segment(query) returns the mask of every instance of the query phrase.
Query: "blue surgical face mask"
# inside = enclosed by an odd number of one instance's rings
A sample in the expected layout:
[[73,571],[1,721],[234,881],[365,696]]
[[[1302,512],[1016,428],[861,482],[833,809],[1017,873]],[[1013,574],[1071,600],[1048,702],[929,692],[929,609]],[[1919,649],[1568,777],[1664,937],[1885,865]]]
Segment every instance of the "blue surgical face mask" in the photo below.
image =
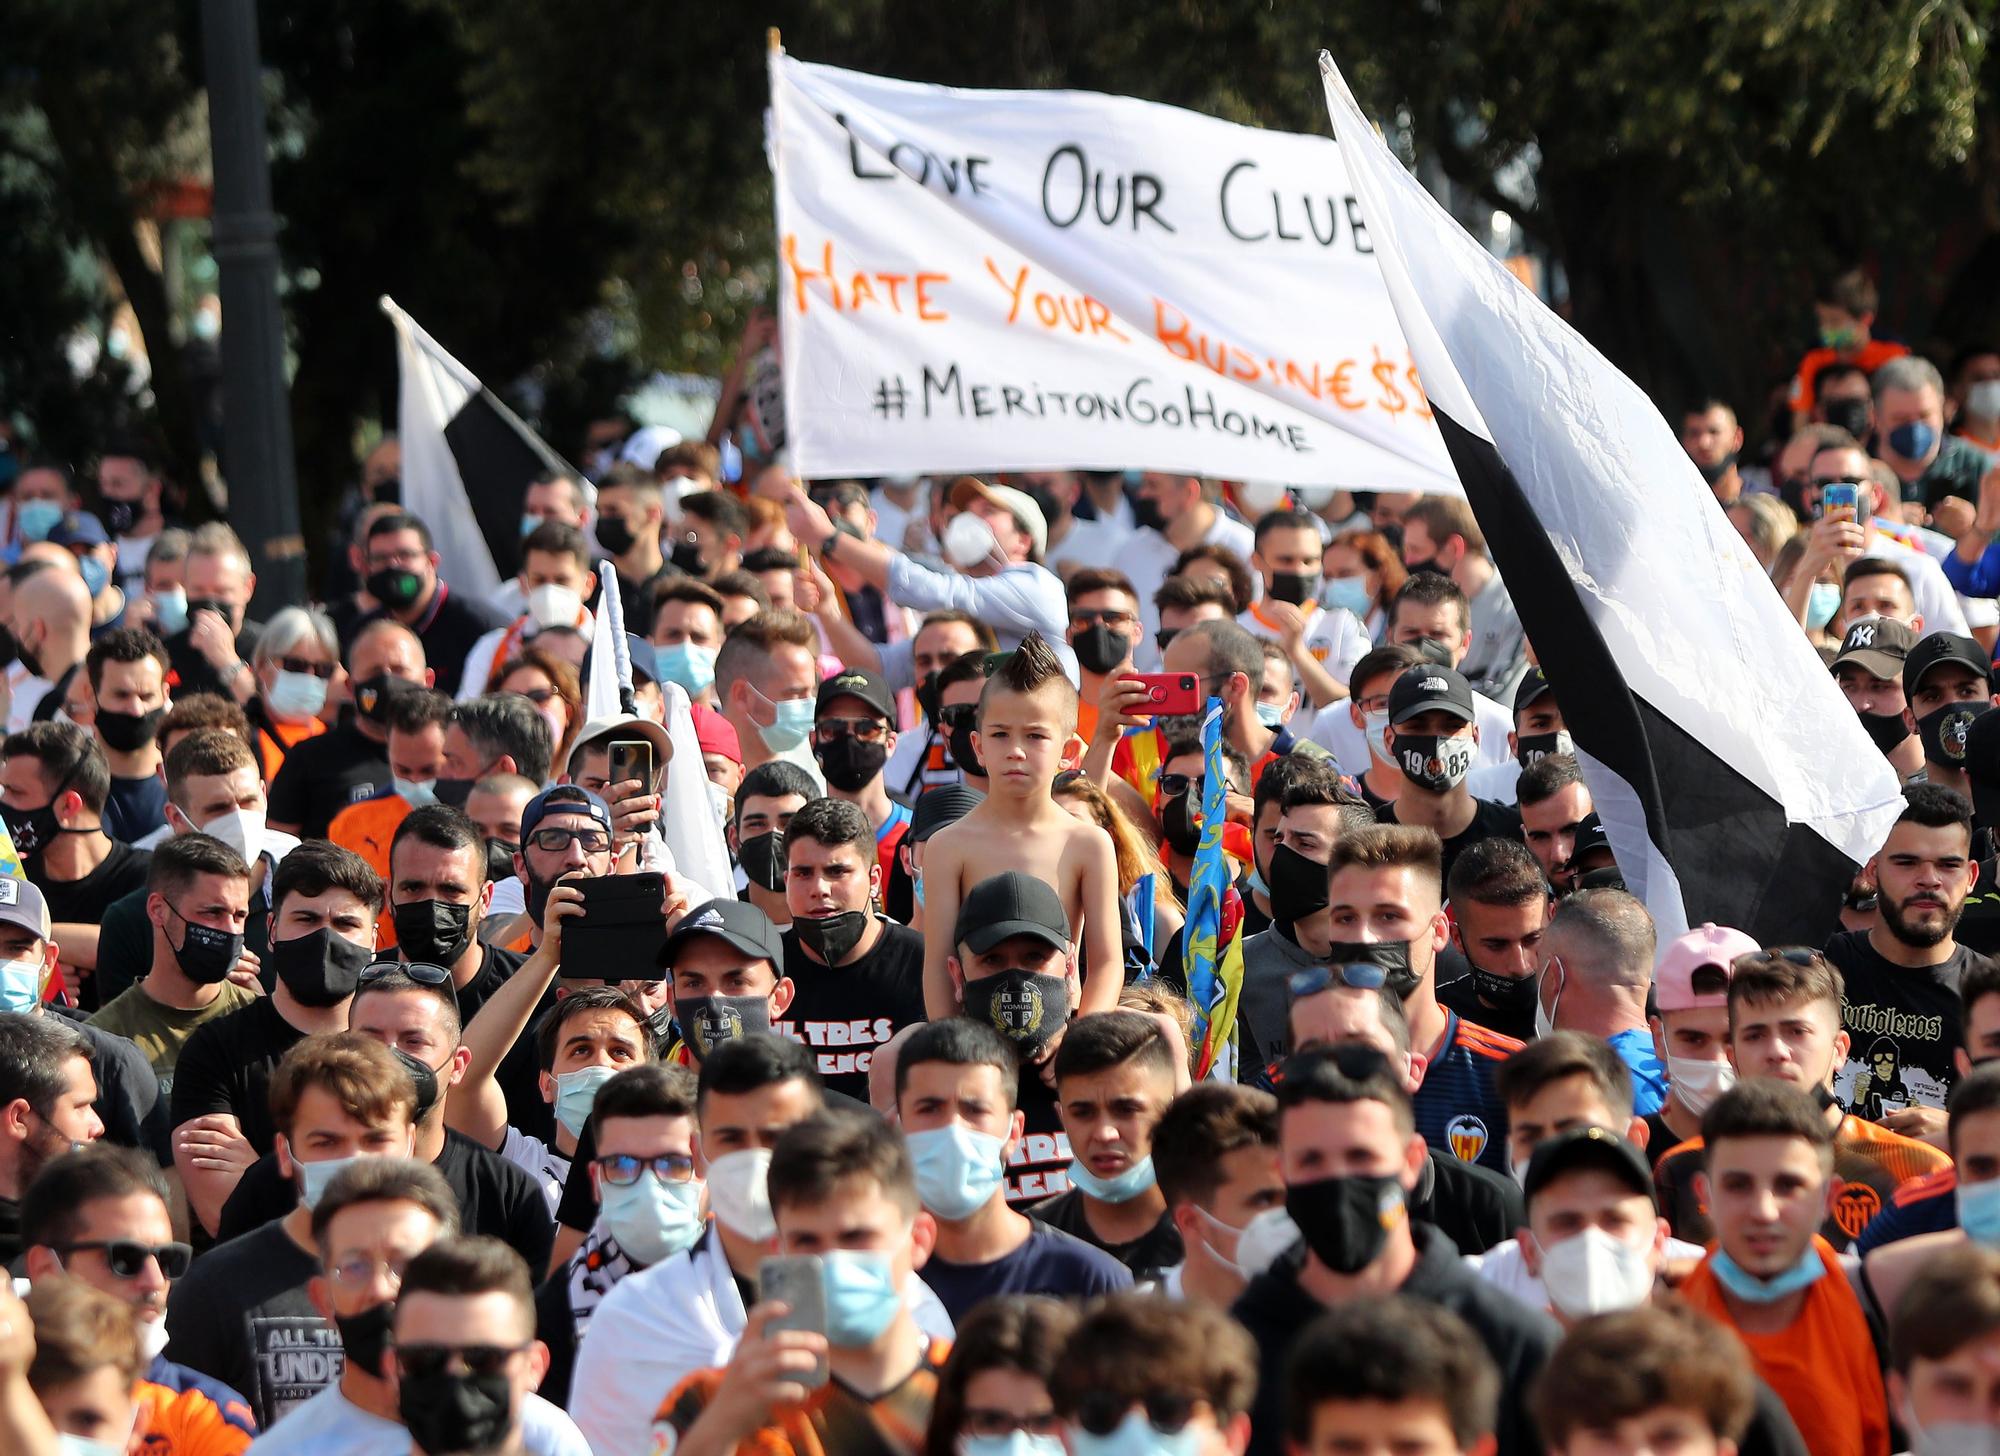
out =
[[103,592],[109,581],[109,570],[101,560],[93,556],[83,556],[78,558],[80,572],[89,595],[94,598]]
[[58,1456],[124,1456],[130,1439],[112,1441],[98,1440],[63,1432],[58,1434]]
[[1068,1171],[1069,1181],[1089,1196],[1109,1204],[1123,1204],[1137,1197],[1155,1184],[1153,1161],[1150,1154],[1132,1164],[1113,1178],[1105,1179],[1096,1175],[1079,1159],[1073,1160]]
[[297,721],[317,716],[325,706],[328,688],[327,680],[309,673],[297,673],[280,669],[265,696],[266,706],[279,716]]
[[1806,625],[1813,630],[1823,629],[1838,610],[1841,600],[1841,587],[1834,583],[1816,582],[1811,585],[1808,599]]
[[1256,868],[1253,861],[1251,872],[1248,878],[1247,885],[1250,891],[1254,894],[1262,895],[1268,900],[1270,896],[1270,888],[1261,871]]
[[1775,1303],[1810,1286],[1825,1274],[1826,1268],[1814,1244],[1810,1242],[1794,1265],[1768,1280],[1748,1273],[1718,1246],[1710,1261],[1714,1274],[1725,1290],[1748,1303],[1759,1304]]
[[315,1162],[296,1162],[302,1182],[301,1203],[309,1210],[315,1208],[330,1182],[340,1171],[358,1160],[358,1155]]
[[1976,1184],[1958,1182],[1955,1197],[1959,1226],[1971,1241],[1993,1249],[2000,1249],[2000,1178]]
[[40,500],[32,500],[19,505],[16,514],[16,519],[22,538],[26,541],[44,541],[63,517],[63,508],[57,503]]
[[922,1205],[940,1218],[952,1221],[964,1219],[985,1205],[1005,1181],[1005,1139],[955,1123],[906,1135],[906,1142],[913,1164],[915,1179]]
[[413,781],[393,776],[392,781],[394,790],[413,809],[427,806],[436,803],[435,785],[436,779]]
[[1328,609],[1344,609],[1358,618],[1365,618],[1373,608],[1374,602],[1363,576],[1327,578],[1321,585],[1320,602]]
[[542,523],[542,517],[529,514],[523,514],[520,521],[520,535],[524,538],[538,528]]
[[924,880],[922,871],[918,869],[912,877],[914,903],[921,908],[925,903]]
[[40,1001],[43,961],[37,957],[0,963],[0,1012],[32,1012]]
[[616,1068],[594,1066],[554,1075],[556,1089],[555,1114],[558,1122],[574,1137],[580,1137],[590,1114],[596,1095],[603,1084],[616,1074]]
[[1111,1433],[1100,1437],[1076,1425],[1068,1427],[1069,1447],[1074,1456],[1195,1456],[1201,1448],[1201,1434],[1192,1420],[1178,1432],[1165,1433],[1155,1429],[1142,1410],[1132,1409]]
[[1274,731],[1282,727],[1284,720],[1284,704],[1259,702],[1255,706],[1256,717],[1263,726]]
[[889,1254],[862,1250],[833,1250],[822,1256],[823,1284],[827,1309],[826,1337],[831,1345],[847,1348],[867,1346],[887,1330],[902,1307],[902,1295],[895,1285]]
[[600,1186],[600,1217],[620,1248],[638,1263],[650,1266],[693,1245],[705,1225],[701,1213],[702,1183],[693,1179],[680,1183],[662,1181],[650,1167],[643,1169],[634,1184],[620,1187],[606,1182]]
[[1002,1435],[960,1435],[957,1445],[957,1456],[1067,1456],[1061,1436],[1016,1430]]
[[188,621],[187,597],[184,589],[176,587],[147,594],[153,606],[157,631],[163,636],[172,636],[186,628]]
[[753,686],[752,690],[774,709],[775,719],[771,725],[757,724],[760,737],[771,752],[781,754],[795,750],[805,742],[815,724],[816,700],[809,698],[773,701]]
[[717,650],[700,646],[690,641],[655,647],[656,675],[661,681],[677,683],[693,698],[697,698],[709,689],[714,681]]

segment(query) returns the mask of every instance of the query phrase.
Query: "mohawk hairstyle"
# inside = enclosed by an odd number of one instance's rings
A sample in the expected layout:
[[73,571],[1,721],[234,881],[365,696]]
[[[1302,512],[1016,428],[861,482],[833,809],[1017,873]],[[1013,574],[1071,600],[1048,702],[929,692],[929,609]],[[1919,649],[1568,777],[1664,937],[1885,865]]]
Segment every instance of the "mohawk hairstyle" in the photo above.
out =
[[993,695],[999,691],[1027,695],[1051,689],[1060,696],[1059,714],[1066,731],[1073,733],[1076,725],[1078,692],[1070,681],[1060,660],[1039,632],[1031,631],[1015,650],[997,657],[989,674],[978,704],[978,719],[983,724],[986,710]]

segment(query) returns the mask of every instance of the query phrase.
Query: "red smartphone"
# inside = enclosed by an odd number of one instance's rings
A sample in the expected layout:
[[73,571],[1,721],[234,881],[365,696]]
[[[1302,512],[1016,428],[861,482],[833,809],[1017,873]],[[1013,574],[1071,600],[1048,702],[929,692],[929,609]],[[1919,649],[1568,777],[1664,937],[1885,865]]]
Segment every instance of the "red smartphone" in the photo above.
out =
[[1200,712],[1203,706],[1199,676],[1194,673],[1145,673],[1125,675],[1125,680],[1139,682],[1148,689],[1148,698],[1142,705],[1129,711],[1142,715],[1188,715]]

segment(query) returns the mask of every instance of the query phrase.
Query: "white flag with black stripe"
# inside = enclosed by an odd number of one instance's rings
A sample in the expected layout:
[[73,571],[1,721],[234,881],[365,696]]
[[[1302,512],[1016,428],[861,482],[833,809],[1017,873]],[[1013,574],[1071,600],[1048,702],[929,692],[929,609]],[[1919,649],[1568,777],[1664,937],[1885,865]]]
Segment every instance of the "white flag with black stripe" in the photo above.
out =
[[1459,478],[1556,696],[1626,883],[1650,908],[1662,942],[1705,920],[1742,929],[1766,944],[1821,943],[1834,927],[1840,895],[1903,807],[1897,779],[1649,398],[1457,225],[1392,154],[1361,111],[1329,57],[1320,58],[1330,115],[1390,295]]
[[428,526],[441,559],[440,574],[456,592],[482,599],[518,570],[521,506],[528,484],[557,472],[581,478],[475,376],[386,295],[379,305],[395,327],[398,343],[399,381],[398,433],[402,447],[402,504]]

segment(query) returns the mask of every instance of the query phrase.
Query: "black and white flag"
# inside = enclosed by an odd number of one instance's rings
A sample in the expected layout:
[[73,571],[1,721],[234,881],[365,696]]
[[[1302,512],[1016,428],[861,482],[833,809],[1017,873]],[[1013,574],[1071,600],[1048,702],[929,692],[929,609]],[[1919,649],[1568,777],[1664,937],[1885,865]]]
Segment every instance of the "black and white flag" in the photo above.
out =
[[1742,929],[1765,944],[1823,943],[1854,871],[1877,849],[1902,805],[1897,779],[1649,398],[1460,228],[1392,154],[1360,109],[1328,56],[1320,57],[1330,115],[1388,290],[1458,476],[1553,689],[1626,882],[1652,913],[1662,943],[1703,920]]
[[456,592],[483,599],[519,568],[521,505],[528,484],[555,472],[581,478],[470,371],[433,340],[408,314],[385,295],[379,305],[395,327],[398,343],[399,379],[398,431],[402,453],[402,497],[405,508],[427,524],[441,558],[440,573]]

